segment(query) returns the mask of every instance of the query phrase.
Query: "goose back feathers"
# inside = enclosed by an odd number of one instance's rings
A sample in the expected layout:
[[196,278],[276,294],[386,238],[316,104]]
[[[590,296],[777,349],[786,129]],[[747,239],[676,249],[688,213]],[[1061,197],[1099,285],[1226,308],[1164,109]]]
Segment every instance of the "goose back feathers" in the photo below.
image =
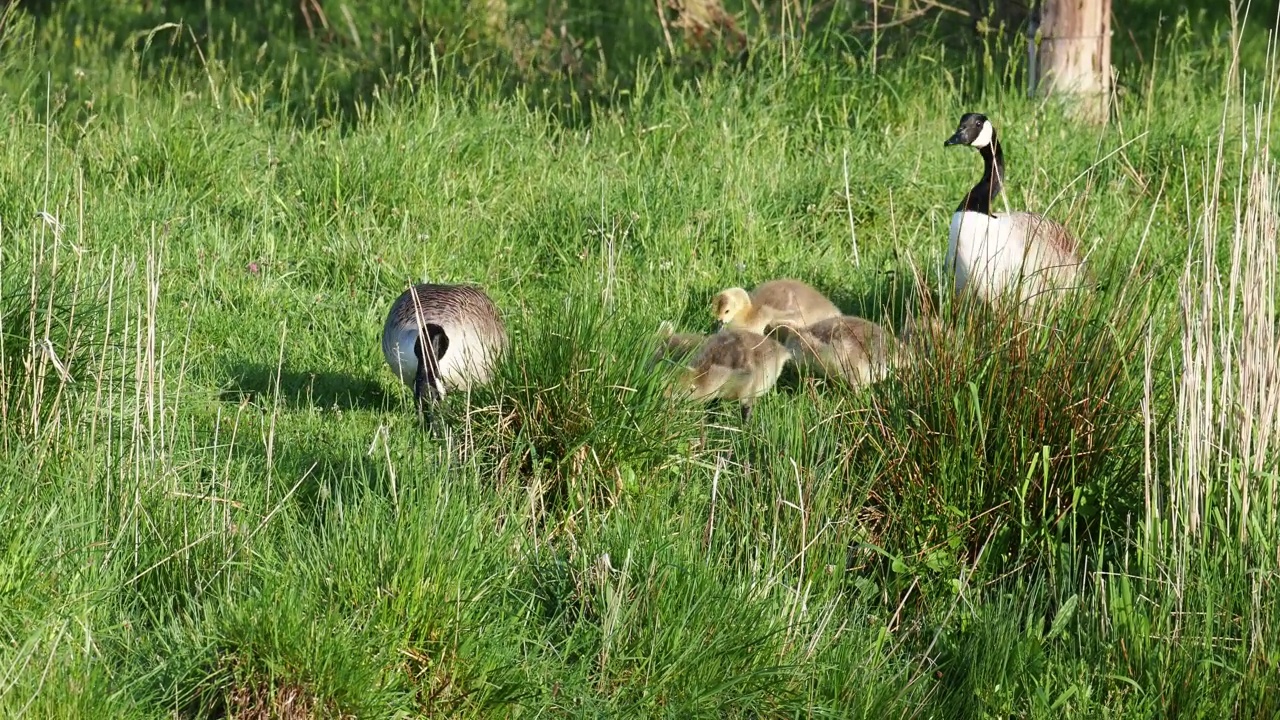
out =
[[403,382],[412,387],[420,405],[427,399],[438,400],[449,390],[464,390],[489,381],[496,363],[509,346],[506,331],[499,310],[480,287],[472,285],[448,285],[423,283],[412,286],[398,297],[389,311],[383,328],[382,345],[385,359],[391,369]]

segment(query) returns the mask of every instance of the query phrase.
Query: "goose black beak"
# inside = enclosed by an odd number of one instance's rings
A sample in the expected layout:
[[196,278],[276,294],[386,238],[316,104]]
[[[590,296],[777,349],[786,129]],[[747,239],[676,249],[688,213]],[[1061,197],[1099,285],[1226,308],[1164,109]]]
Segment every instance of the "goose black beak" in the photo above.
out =
[[967,142],[959,130],[944,142],[944,147],[956,145],[967,144]]

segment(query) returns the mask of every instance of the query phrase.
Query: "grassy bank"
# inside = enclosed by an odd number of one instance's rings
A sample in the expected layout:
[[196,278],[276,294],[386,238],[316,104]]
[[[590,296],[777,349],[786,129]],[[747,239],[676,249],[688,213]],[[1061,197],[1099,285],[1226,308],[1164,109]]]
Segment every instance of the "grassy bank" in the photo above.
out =
[[[1276,182],[1269,146],[1273,71],[1260,28],[1241,30],[1237,54],[1223,18],[1194,12],[1133,40],[1111,126],[1090,128],[1018,90],[1020,51],[1009,37],[968,47],[941,30],[899,35],[842,31],[859,19],[834,13],[792,40],[769,13],[742,21],[755,52],[695,51],[630,2],[607,18],[561,5],[560,17],[516,4],[502,24],[470,6],[331,9],[331,36],[315,38],[275,5],[244,3],[244,10],[59,2],[7,14],[0,65],[0,407],[0,709],[13,717],[814,716],[849,717],[1271,717],[1280,711],[1276,434],[1280,405],[1275,336]],[[974,153],[941,146],[964,110],[989,113],[1007,144],[1010,206],[1048,209],[1082,237],[1100,282],[1050,330],[942,309],[965,332],[933,339],[930,362],[865,393],[788,375],[743,426],[735,410],[671,407],[643,363],[659,321],[705,331],[716,290],[791,275],[825,290],[842,309],[901,327],[922,288],[938,287],[950,213],[981,170]],[[494,386],[446,401],[449,434],[425,435],[378,349],[384,312],[409,281],[479,281],[506,313],[515,351]]]

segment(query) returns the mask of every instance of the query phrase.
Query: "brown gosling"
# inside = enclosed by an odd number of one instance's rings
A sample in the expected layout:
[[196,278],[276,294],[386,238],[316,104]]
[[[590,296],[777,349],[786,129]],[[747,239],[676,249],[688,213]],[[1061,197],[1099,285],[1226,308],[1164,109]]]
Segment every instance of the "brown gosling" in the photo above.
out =
[[800,281],[791,279],[781,279],[764,282],[748,294],[744,289],[736,287],[727,289],[717,294],[712,303],[713,314],[723,327],[731,327],[761,334],[784,323],[797,327],[804,327],[841,314],[841,310],[816,289]]
[[651,368],[666,360],[677,362],[682,362],[696,351],[706,340],[708,336],[698,333],[676,332],[674,326],[668,321],[663,321],[659,326],[655,337],[658,346],[650,357],[647,367]]
[[395,300],[385,321],[382,338],[384,356],[392,371],[406,384],[412,387],[419,412],[424,413],[428,402],[439,402],[448,390],[466,390],[489,381],[497,362],[507,350],[508,338],[499,310],[480,287],[473,285],[424,284],[411,286]]
[[724,328],[707,338],[686,368],[682,371],[668,390],[668,396],[677,396],[696,402],[705,402],[715,399],[740,401],[743,422],[749,419],[754,400],[773,388],[785,365],[791,358],[791,352],[774,338],[735,328]]
[[838,316],[803,328],[787,325],[779,326],[777,333],[799,365],[824,376],[842,378],[854,388],[863,388],[884,379],[891,368],[897,366],[904,358],[904,350],[893,336],[880,325],[860,317]]

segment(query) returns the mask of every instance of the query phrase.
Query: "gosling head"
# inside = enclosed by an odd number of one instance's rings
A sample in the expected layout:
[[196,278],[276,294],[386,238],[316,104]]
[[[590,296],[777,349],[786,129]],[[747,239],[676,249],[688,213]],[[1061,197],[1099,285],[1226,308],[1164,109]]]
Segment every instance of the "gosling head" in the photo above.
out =
[[724,290],[715,296],[712,302],[712,313],[718,321],[721,328],[726,327],[743,316],[751,307],[750,297],[746,290],[736,287]]
[[968,145],[980,150],[991,145],[995,141],[996,135],[995,128],[984,114],[970,112],[963,115],[955,132],[949,139],[944,142],[944,147],[955,145]]

